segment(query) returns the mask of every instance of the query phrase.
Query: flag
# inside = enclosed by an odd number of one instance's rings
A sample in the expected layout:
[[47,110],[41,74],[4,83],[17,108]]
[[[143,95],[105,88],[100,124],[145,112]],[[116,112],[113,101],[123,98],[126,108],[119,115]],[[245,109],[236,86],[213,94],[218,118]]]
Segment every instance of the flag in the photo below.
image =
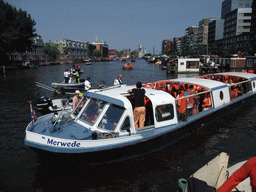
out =
[[35,112],[31,103],[30,103],[31,116],[32,120],[33,118],[36,122],[37,118],[36,113]]

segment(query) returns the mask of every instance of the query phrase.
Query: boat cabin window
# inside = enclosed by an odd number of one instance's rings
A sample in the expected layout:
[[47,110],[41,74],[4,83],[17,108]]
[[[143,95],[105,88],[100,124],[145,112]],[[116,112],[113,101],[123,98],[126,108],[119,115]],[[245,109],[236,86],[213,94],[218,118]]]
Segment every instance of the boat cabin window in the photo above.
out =
[[121,117],[124,112],[125,109],[122,107],[112,104],[111,104],[104,115],[100,122],[98,126],[99,128],[106,129],[111,131],[115,130],[116,127]]
[[91,98],[89,102],[84,110],[81,115],[80,118],[81,119],[86,122],[92,125],[93,125],[97,118],[100,114],[102,111],[102,110],[106,104],[106,103],[107,102],[103,101],[97,99]]
[[157,106],[155,111],[156,120],[159,122],[173,119],[174,117],[173,105],[171,104],[167,104],[169,105],[165,105]]
[[127,116],[122,126],[121,127],[121,131],[125,131],[129,130],[131,126],[130,123],[130,118]]

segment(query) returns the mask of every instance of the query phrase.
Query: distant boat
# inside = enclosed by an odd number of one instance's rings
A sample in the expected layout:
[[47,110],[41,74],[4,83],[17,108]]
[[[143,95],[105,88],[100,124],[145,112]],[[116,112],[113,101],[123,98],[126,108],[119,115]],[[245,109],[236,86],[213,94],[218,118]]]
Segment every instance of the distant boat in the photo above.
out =
[[130,63],[125,63],[123,66],[124,71],[125,70],[129,70],[133,69],[133,65]]
[[39,63],[35,61],[26,61],[22,63],[19,67],[19,68],[24,69],[26,69],[35,68],[39,66]]
[[84,63],[87,65],[93,65],[91,64],[93,63],[89,62]]
[[135,62],[135,59],[133,58],[132,57],[131,62]]

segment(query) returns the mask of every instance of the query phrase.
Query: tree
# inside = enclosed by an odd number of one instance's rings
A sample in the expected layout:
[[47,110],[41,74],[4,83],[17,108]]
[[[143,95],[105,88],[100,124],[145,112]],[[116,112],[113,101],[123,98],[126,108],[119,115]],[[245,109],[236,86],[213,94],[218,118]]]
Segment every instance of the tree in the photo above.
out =
[[4,2],[0,0],[0,51],[0,59],[7,60],[9,59],[8,55],[12,52],[16,51],[21,53],[26,51],[30,51],[31,50],[31,46],[33,42],[32,38],[36,36],[35,31],[36,31],[34,27],[36,23],[35,22],[27,12],[20,9],[18,10],[14,7],[9,4]]
[[94,49],[92,53],[92,56],[95,57],[101,57],[102,55],[101,51],[96,49]]
[[44,48],[43,46],[43,50],[44,54],[48,57],[47,58],[51,60],[54,59],[54,60],[58,58],[60,53],[58,49],[57,45],[54,44],[50,42],[49,43],[45,43]]
[[118,57],[121,57],[123,53],[122,51],[116,51]]
[[66,56],[68,55],[69,51],[68,47],[62,47],[63,54]]

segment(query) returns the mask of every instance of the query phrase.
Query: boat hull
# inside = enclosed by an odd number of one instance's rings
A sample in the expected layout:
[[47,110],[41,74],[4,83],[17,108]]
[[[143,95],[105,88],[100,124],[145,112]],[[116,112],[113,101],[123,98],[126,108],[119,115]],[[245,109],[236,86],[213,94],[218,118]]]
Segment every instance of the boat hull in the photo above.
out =
[[119,161],[128,159],[143,155],[160,149],[176,142],[188,136],[189,135],[194,134],[205,126],[213,122],[218,120],[231,112],[235,112],[237,110],[245,107],[249,105],[251,106],[255,104],[256,95],[252,93],[251,95],[247,95],[245,98],[242,98],[236,102],[232,102],[226,106],[218,108],[213,110],[207,114],[201,114],[197,119],[191,120],[189,118],[187,122],[183,122],[176,127],[178,128],[174,130],[167,133],[161,134],[156,137],[149,138],[146,140],[128,145],[122,146],[117,146],[113,148],[104,150],[100,150],[89,152],[84,151],[80,150],[79,152],[64,152],[66,151],[58,152],[54,152],[44,147],[39,146],[30,142],[25,139],[25,144],[33,148],[38,155],[40,160],[45,161],[66,161],[74,163],[83,164],[95,164],[111,162]]
[[72,88],[70,89],[75,88],[84,88],[84,84],[83,82],[81,83],[52,83],[51,86],[56,89],[62,88],[67,89],[68,89]]

